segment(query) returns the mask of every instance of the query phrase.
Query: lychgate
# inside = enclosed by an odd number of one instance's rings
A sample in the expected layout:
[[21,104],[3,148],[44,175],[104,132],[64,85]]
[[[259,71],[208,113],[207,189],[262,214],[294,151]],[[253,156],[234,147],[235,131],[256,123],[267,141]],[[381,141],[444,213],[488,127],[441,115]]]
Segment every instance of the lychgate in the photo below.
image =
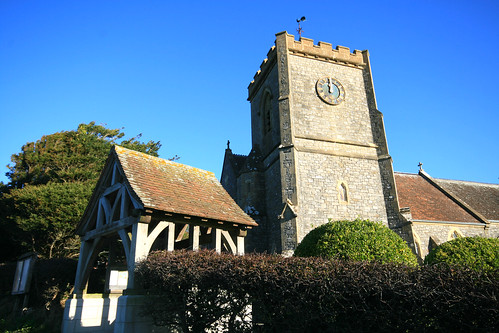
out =
[[135,280],[134,271],[136,263],[147,256],[150,251],[162,249],[170,251],[178,249],[211,249],[244,255],[244,240],[247,230],[257,225],[233,200],[217,180],[213,173],[116,146],[112,149],[77,231],[81,238],[81,246],[73,296],[66,304],[65,315],[62,328],[62,332],[146,332],[151,330],[151,319],[139,315],[143,298]]

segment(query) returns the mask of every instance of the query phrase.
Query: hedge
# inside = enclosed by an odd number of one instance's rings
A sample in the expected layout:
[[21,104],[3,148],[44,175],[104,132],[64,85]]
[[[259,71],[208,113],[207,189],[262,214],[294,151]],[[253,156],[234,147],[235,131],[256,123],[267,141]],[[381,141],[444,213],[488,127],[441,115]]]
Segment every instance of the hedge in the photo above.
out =
[[432,250],[425,258],[425,264],[429,265],[443,263],[450,265],[464,267],[468,267],[475,270],[499,270],[499,239],[478,237],[465,237],[454,239],[444,243]]
[[330,222],[314,229],[306,235],[295,251],[295,256],[307,257],[312,256],[320,256],[332,259],[339,259],[359,261],[379,261],[383,263],[389,263],[387,262],[417,266],[417,261],[416,257],[401,237],[380,222],[375,222],[368,220],[362,220],[358,219],[353,221],[346,220]]
[[150,296],[144,312],[151,315],[157,325],[182,332],[199,332],[217,327],[220,331],[233,332],[336,332],[439,331],[476,332],[493,331],[499,327],[499,306],[497,298],[499,294],[499,272],[479,272],[467,269],[454,269],[444,265],[427,266],[419,268],[375,262],[354,262],[313,258],[284,258],[280,256],[256,255],[236,256],[205,251],[197,252],[153,252],[137,269],[137,276],[143,285],[145,293]]

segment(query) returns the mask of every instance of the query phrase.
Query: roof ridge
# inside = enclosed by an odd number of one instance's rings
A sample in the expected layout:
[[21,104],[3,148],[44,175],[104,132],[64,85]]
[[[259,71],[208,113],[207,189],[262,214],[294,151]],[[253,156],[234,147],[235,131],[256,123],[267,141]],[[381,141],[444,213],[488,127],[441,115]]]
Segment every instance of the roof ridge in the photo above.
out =
[[405,175],[418,176],[418,174],[406,172],[394,171],[395,174]]
[[[436,178],[432,177],[433,180],[440,181],[456,182],[469,184],[473,184],[485,186],[490,186],[490,185],[499,187],[499,184],[493,183],[482,182],[465,180],[461,180],[442,178]],[[414,173],[399,171],[394,171],[394,174],[418,176],[418,173]]]
[[484,216],[479,212],[472,207],[457,195],[450,190],[443,187],[434,179],[430,175],[424,171],[420,169],[419,175],[435,187],[452,200],[476,219],[484,223],[488,227],[490,223],[485,216]]
[[442,178],[433,178],[438,181],[456,182],[460,183],[473,184],[485,186],[490,186],[490,185],[499,187],[499,184],[490,183],[473,181],[462,180],[458,180]]
[[165,159],[134,150],[123,147],[118,145],[114,145],[113,148],[118,156],[121,154],[133,155],[137,157],[153,160],[167,164],[175,165],[186,169],[190,169],[200,171],[205,173],[209,175],[213,175],[214,177],[214,172],[206,170],[185,164]]

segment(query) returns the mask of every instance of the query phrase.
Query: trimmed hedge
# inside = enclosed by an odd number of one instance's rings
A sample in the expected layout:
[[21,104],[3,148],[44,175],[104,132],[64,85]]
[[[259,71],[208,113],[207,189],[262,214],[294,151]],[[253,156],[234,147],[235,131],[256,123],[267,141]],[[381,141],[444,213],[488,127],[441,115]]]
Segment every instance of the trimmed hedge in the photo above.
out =
[[462,267],[468,267],[475,270],[484,270],[488,271],[495,270],[499,270],[499,239],[478,237],[469,237],[457,238],[442,244],[431,251],[425,258],[424,263],[428,265],[443,263],[450,265]]
[[353,221],[340,221],[330,222],[314,229],[306,235],[295,251],[295,256],[304,257],[319,256],[327,258],[360,261],[378,261],[384,263],[395,263],[416,266],[417,262],[416,257],[400,236],[379,222],[358,219]]
[[465,269],[452,269],[445,265],[426,266],[419,268],[375,262],[348,262],[315,257],[305,258],[257,255],[236,256],[205,251],[195,253],[179,251],[175,252],[155,252],[138,265],[136,274],[150,298],[143,311],[152,317],[157,325],[184,332],[199,332],[216,327],[221,331],[232,332],[338,332],[439,331],[476,332],[495,331],[499,325],[499,272],[481,272]]

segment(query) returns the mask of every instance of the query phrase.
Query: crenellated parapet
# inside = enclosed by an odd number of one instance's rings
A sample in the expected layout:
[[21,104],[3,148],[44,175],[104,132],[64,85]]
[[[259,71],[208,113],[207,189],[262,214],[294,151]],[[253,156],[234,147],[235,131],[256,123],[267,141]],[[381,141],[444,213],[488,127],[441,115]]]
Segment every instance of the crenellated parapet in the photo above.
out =
[[288,49],[291,54],[297,55],[341,63],[348,65],[350,65],[362,67],[366,65],[367,61],[367,51],[354,50],[353,54],[348,47],[338,46],[334,50],[331,43],[319,42],[318,45],[314,45],[314,40],[302,37],[297,41],[295,40],[293,35],[287,35],[287,41]]
[[[293,35],[287,34],[287,32],[280,32],[276,36],[286,34],[286,44],[287,48],[286,52],[291,55],[306,57],[324,61],[333,62],[342,65],[360,68],[365,68],[369,62],[369,57],[367,49],[363,51],[355,50],[351,53],[349,47],[337,46],[334,50],[331,43],[322,42],[318,42],[318,45],[314,45],[314,40],[302,37],[298,41],[294,39]],[[267,52],[267,58],[261,63],[260,68],[256,73],[248,88],[249,92],[249,101],[253,95],[264,80],[275,63],[278,51],[275,45]]]
[[277,51],[275,46],[272,46],[270,50],[268,51],[267,56],[262,62],[259,69],[254,76],[248,87],[249,95],[248,101],[251,97],[256,90],[256,89],[265,78],[276,61],[276,57]]

